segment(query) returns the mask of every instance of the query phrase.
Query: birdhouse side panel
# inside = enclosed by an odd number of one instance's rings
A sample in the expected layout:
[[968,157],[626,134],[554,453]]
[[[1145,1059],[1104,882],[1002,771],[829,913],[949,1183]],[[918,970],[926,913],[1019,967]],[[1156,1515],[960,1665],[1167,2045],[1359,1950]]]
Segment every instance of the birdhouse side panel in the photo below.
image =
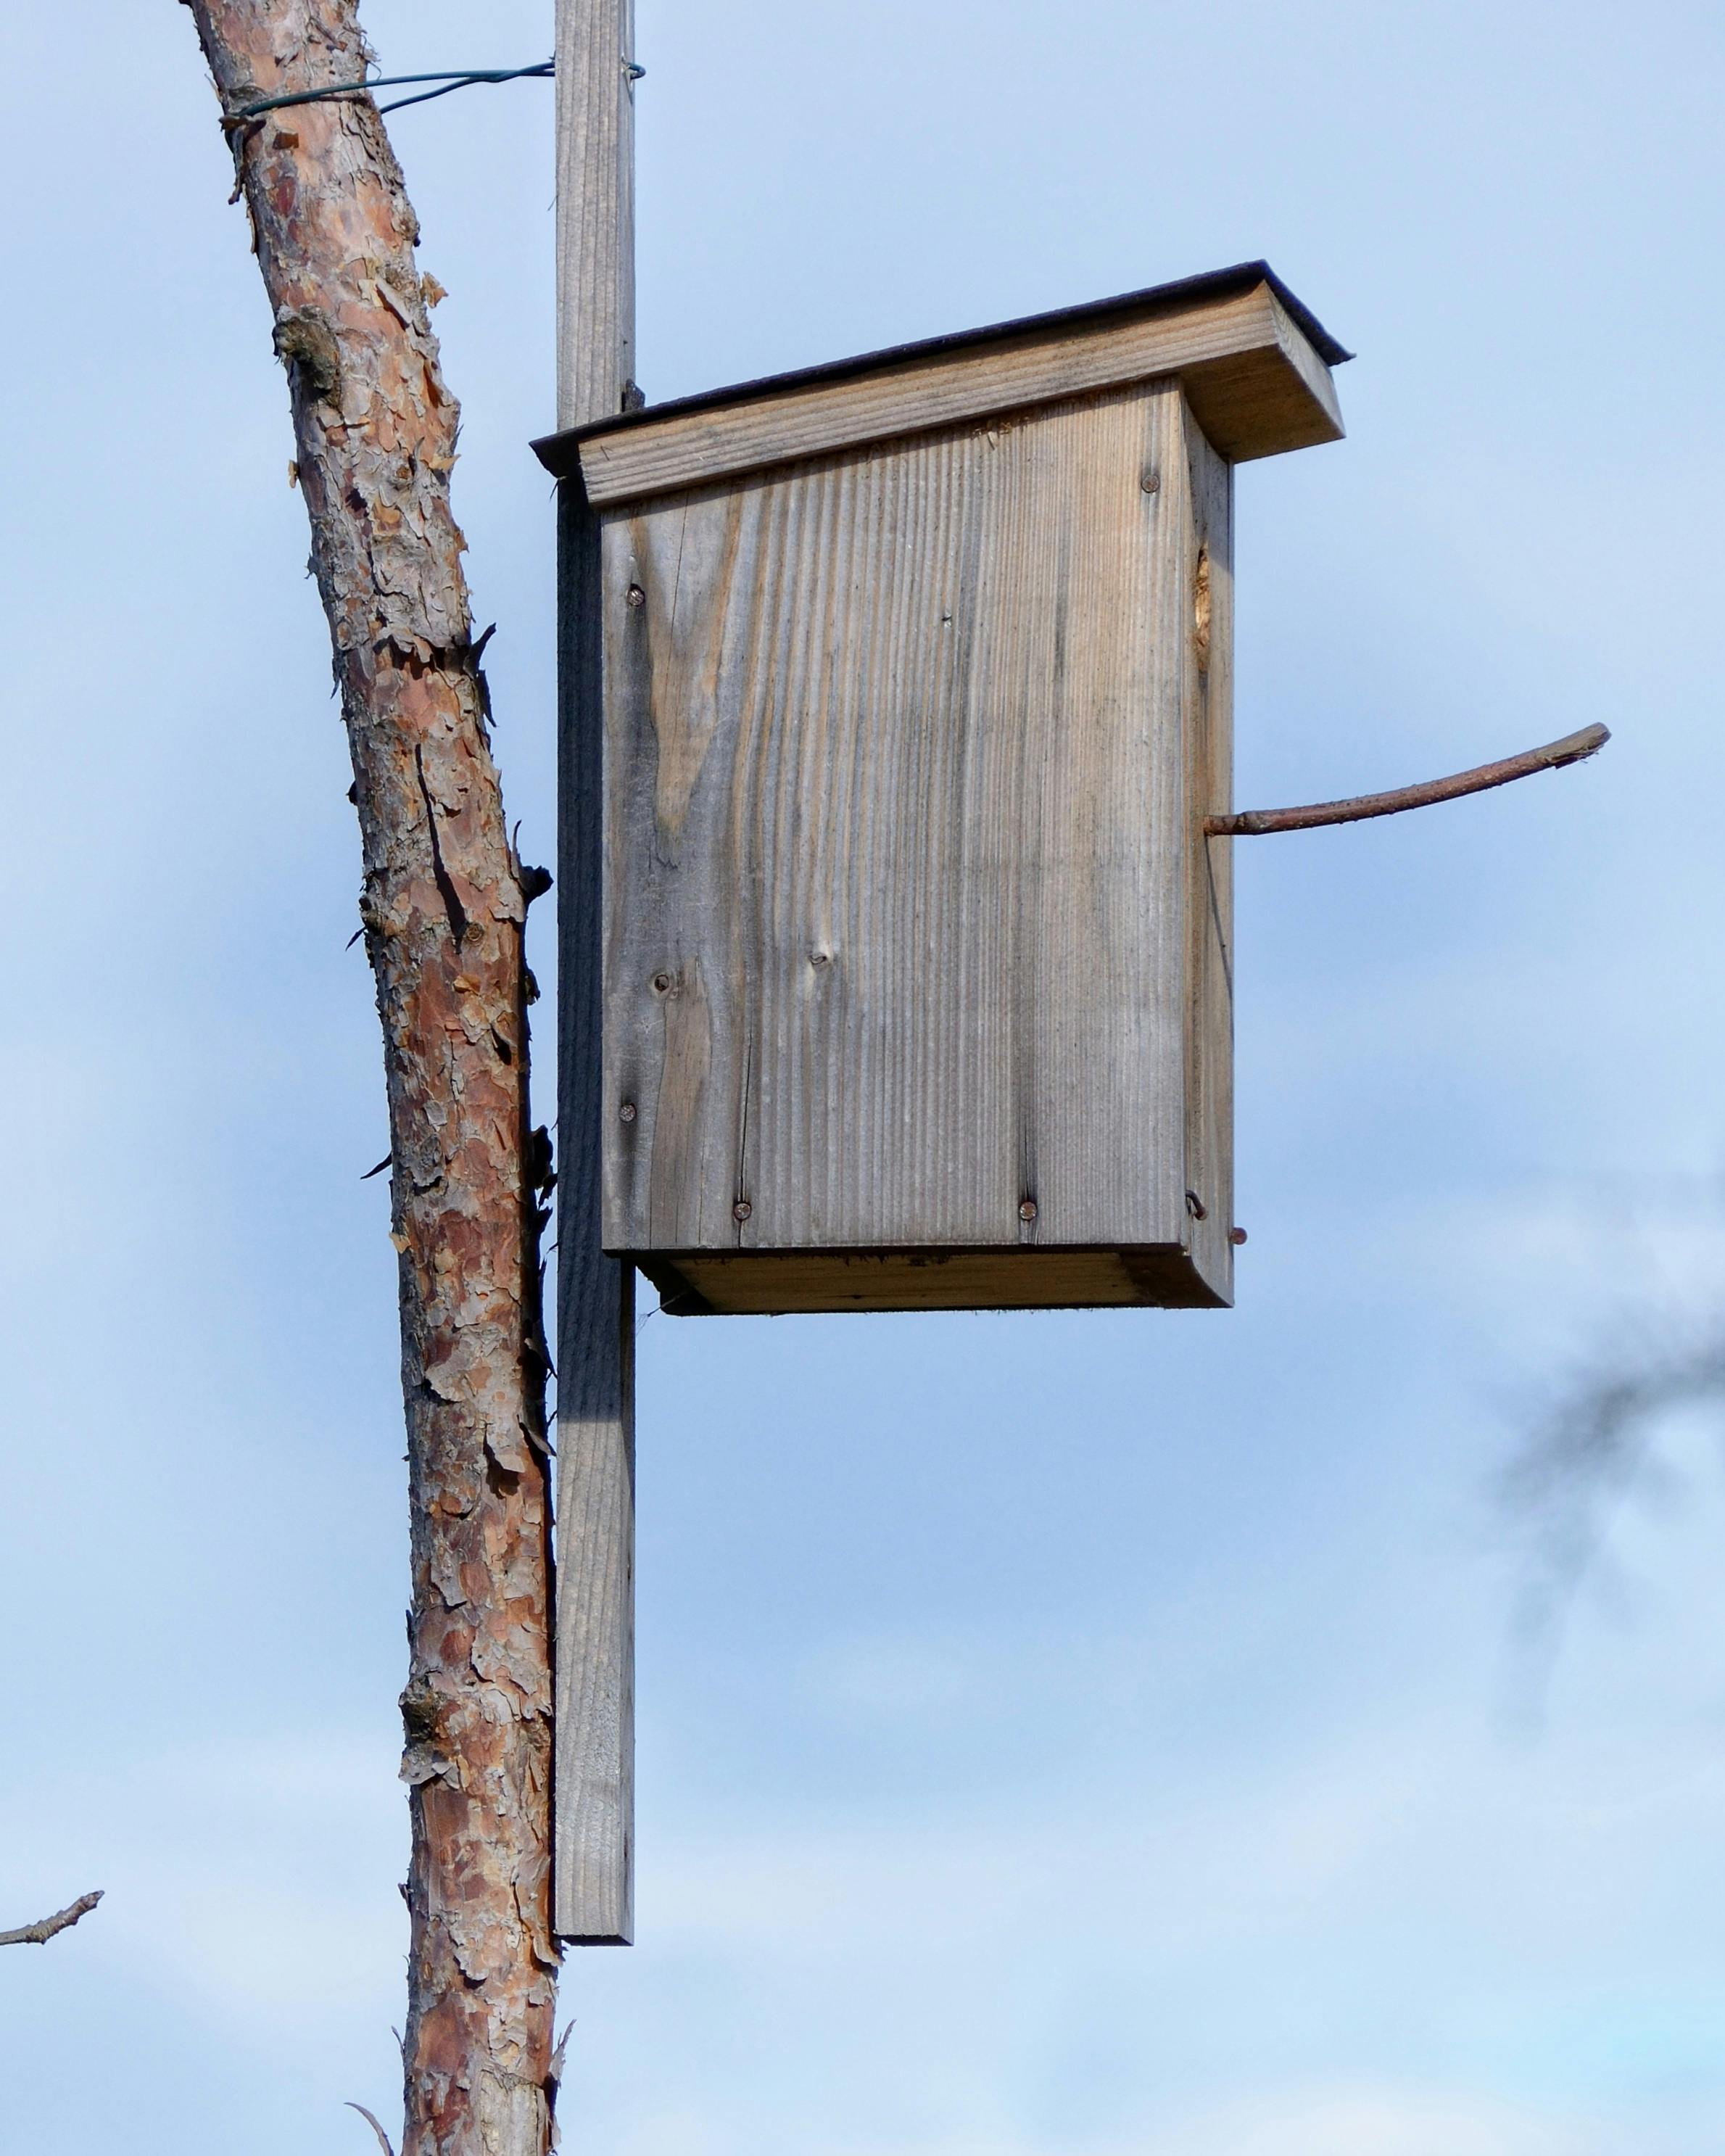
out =
[[1182,549],[1193,567],[1193,636],[1183,690],[1189,792],[1186,919],[1191,996],[1187,1043],[1187,1173],[1192,1264],[1220,1301],[1231,1303],[1233,1290],[1233,910],[1231,842],[1204,837],[1204,818],[1230,812],[1232,803],[1234,601],[1232,465],[1217,453],[1189,409],[1185,422],[1186,472],[1190,528]]
[[607,807],[606,1075],[608,1247],[632,1251],[1180,1246],[1187,1243],[1192,869],[1189,773],[1195,516],[1186,415],[1178,385],[1161,381],[607,511],[603,536]]
[[1024,800],[1001,836],[1017,852],[1009,870],[1019,932],[999,982],[1011,1014],[1008,1043],[1022,1197],[1034,1204],[1038,1245],[1179,1244],[1188,1225],[1180,1176],[1187,1014],[1184,860],[1187,842],[1181,725],[1189,565],[1184,559],[1183,399],[1177,385],[1164,381],[1039,411],[1014,448],[1018,469],[983,612],[996,642],[977,671],[976,708],[1004,726]]

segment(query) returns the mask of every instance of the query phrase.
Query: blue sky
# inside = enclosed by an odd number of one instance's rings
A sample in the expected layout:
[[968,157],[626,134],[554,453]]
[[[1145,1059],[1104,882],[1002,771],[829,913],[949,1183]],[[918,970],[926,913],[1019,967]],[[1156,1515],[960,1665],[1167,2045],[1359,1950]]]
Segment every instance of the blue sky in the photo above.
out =
[[[1404,783],[1604,721],[1617,737],[1596,765],[1416,819],[1239,848],[1239,1309],[1229,1313],[648,1322],[642,1337],[639,1943],[571,1961],[570,2143],[628,2156],[1710,2156],[1725,2144],[1725,1696],[1714,1434],[1697,1419],[1663,1433],[1667,1475],[1625,1504],[1538,1698],[1512,1640],[1521,1560],[1490,1493],[1530,1409],[1575,1361],[1721,1303],[1720,919],[1720,17],[1702,5],[969,5],[640,3],[641,379],[655,398],[1266,255],[1359,357],[1339,375],[1349,441],[1240,474],[1239,799],[1254,806]],[[264,2156],[371,2145],[343,2099],[393,2108],[405,1823],[394,1773],[406,1564],[393,1297],[375,1015],[354,927],[357,851],[280,372],[187,16],[94,0],[0,23],[10,331],[1,351],[8,764],[4,1470],[0,1564],[9,1618],[0,1924],[105,1886],[102,1910],[49,1949],[0,1957],[0,2145],[45,2156]],[[530,83],[449,99],[396,121],[465,429],[456,491],[493,680],[506,788],[530,859],[552,855],[552,503],[526,442],[553,418],[550,95]],[[542,1],[370,0],[366,17],[388,68],[526,63],[551,46]]]

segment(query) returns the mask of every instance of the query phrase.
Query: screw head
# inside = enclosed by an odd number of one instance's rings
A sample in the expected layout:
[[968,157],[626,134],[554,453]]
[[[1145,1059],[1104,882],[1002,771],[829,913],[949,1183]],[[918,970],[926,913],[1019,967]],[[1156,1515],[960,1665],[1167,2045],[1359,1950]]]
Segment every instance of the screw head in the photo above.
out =
[[640,608],[645,605],[645,594],[644,589],[637,584],[630,583],[626,594],[626,603],[631,608]]
[[1142,491],[1148,495],[1157,493],[1160,485],[1160,474],[1155,468],[1146,468],[1141,476],[1140,485]]
[[1035,1201],[1030,1199],[1026,1199],[1019,1206],[1019,1215],[1021,1220],[1027,1223],[1033,1222],[1037,1217],[1038,1209]]
[[621,1103],[619,1111],[620,1120],[626,1124],[632,1123],[636,1118],[638,1111],[635,1104],[631,1101],[625,1101]]
[[745,1222],[751,1217],[752,1209],[752,1204],[747,1199],[737,1200],[732,1209],[733,1219],[740,1224]]

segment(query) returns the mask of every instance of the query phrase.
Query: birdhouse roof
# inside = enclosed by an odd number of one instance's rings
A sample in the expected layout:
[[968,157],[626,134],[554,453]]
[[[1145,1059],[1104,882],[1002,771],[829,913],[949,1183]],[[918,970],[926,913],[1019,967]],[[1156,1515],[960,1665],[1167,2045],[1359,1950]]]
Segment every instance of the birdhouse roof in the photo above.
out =
[[543,464],[560,477],[579,471],[595,504],[634,499],[1158,376],[1178,376],[1199,422],[1219,452],[1236,463],[1339,439],[1343,432],[1330,370],[1352,357],[1262,260],[1073,307],[927,340],[651,406],[553,434],[533,444]]

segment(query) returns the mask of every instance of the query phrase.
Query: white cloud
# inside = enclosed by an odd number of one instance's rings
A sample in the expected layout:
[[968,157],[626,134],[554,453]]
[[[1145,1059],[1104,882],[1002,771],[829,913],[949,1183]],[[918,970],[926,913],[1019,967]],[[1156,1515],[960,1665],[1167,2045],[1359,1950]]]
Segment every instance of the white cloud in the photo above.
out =
[[1592,2132],[1503,2105],[1462,2096],[1411,2093],[1387,2088],[1284,2092],[1208,2112],[1135,2145],[1132,2156],[1595,2156],[1602,2144]]
[[[1377,2087],[1317,2088],[1296,2087],[1186,2113],[1173,2122],[1104,2140],[978,2132],[852,2139],[841,2133],[817,2135],[803,2144],[809,2156],[1604,2156],[1605,2144],[1596,2129],[1499,2102],[1452,2093]],[[696,2116],[666,2113],[642,2123],[624,2143],[623,2156],[726,2156],[737,2145]]]
[[835,1820],[824,1825],[775,1820],[758,1831],[648,1833],[639,1888],[644,1921],[679,1943],[725,1943],[732,1949],[896,1948],[912,1911],[920,1939],[947,1946],[1139,1924],[1161,1943],[1183,1938],[1208,1944],[1243,1931],[1284,1927],[1377,1866],[1403,1833],[1419,1784],[1418,1743],[1403,1730],[1390,1742],[1379,1734],[1220,1795],[1208,1781],[1200,1794],[1173,1768],[1123,1803],[1117,1784],[1104,1804],[1086,1803],[1069,1787],[1015,1812],[970,1804],[930,1810],[922,1822]]

